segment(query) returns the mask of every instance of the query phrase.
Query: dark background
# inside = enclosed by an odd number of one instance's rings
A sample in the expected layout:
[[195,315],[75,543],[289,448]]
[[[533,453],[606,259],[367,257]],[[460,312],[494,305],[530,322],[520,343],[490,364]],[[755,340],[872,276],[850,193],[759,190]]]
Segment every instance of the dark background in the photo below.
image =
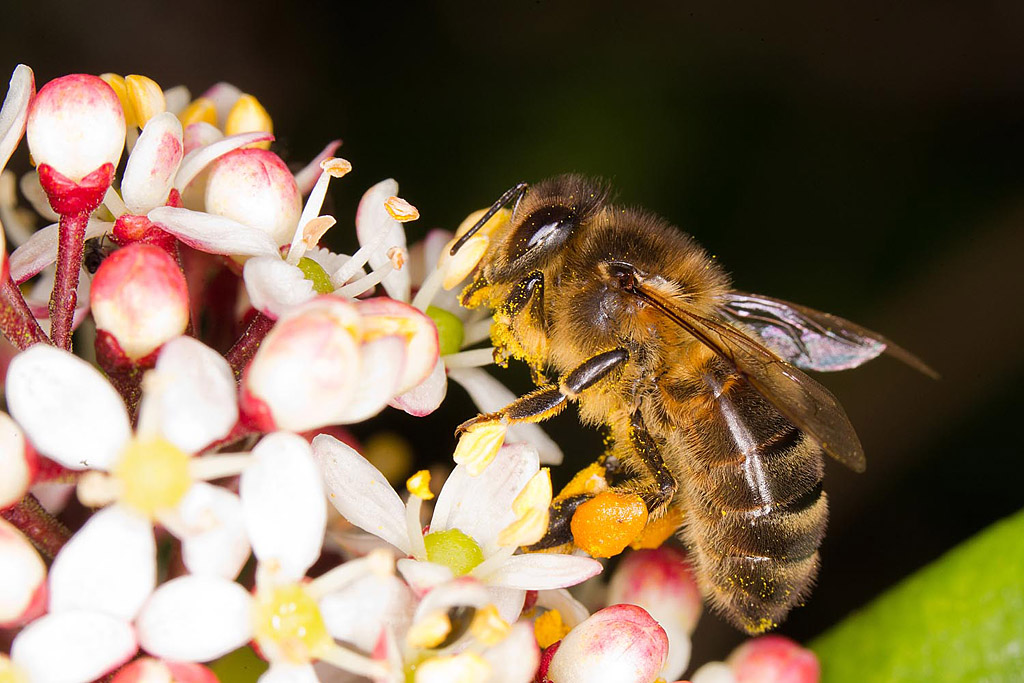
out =
[[[515,183],[571,170],[612,179],[622,202],[647,206],[693,233],[733,274],[738,287],[789,299],[851,318],[898,340],[943,373],[936,383],[888,359],[823,380],[846,406],[868,452],[869,470],[860,476],[831,463],[826,483],[834,511],[817,589],[806,607],[795,611],[781,632],[806,640],[955,544],[1024,504],[1024,470],[1020,442],[1024,274],[1024,5],[1015,1],[830,4],[803,0],[781,7],[738,3],[518,3],[485,10],[479,2],[437,2],[410,7],[385,3],[304,2],[263,9],[251,2],[117,3],[101,0],[83,3],[7,2],[0,32],[0,72],[8,75],[19,60],[34,67],[39,84],[70,71],[145,73],[166,87],[184,82],[197,94],[217,80],[228,80],[259,97],[274,117],[279,151],[289,162],[305,163],[333,136],[346,140],[341,152],[356,171],[333,187],[334,239],[350,247],[355,202],[368,185],[392,175],[423,216],[413,234],[434,226],[450,227]],[[473,412],[459,390],[436,416],[419,422],[390,412],[377,423],[412,434],[421,458],[449,458],[452,427]],[[739,636],[715,617],[705,617],[695,636],[695,663],[724,655]],[[563,415],[551,429],[575,463],[596,456],[600,441]],[[502,375],[518,390],[529,384],[523,372]]]

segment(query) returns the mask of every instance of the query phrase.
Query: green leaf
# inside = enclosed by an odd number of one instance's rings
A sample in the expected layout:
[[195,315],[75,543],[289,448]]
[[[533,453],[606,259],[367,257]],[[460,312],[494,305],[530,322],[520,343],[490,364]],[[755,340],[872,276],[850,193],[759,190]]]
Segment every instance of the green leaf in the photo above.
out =
[[222,657],[208,665],[220,681],[227,683],[255,683],[260,676],[268,670],[269,666],[267,662],[257,656],[250,646],[244,646]]
[[823,683],[886,681],[984,681],[988,683],[1024,680],[1024,510],[988,528],[901,583],[811,643],[821,662]]

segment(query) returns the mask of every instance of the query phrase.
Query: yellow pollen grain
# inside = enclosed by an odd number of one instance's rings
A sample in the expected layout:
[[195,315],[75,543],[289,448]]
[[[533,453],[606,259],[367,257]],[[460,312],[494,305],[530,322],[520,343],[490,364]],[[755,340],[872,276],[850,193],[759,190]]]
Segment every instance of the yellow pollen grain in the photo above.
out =
[[430,486],[431,476],[429,470],[420,470],[407,479],[406,486],[410,493],[423,500],[429,500],[434,498],[434,494],[430,490]]
[[571,629],[565,624],[560,612],[556,609],[552,609],[538,616],[534,623],[534,631],[537,642],[540,648],[544,649],[563,639]]

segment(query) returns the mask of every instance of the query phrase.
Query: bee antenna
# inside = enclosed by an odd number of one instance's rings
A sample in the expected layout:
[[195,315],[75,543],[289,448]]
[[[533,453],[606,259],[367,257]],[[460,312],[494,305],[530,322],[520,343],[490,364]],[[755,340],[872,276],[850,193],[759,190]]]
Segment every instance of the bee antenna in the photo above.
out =
[[450,251],[450,255],[454,256],[465,243],[477,232],[481,229],[484,224],[500,210],[513,201],[517,202],[524,195],[529,183],[524,182],[520,182],[506,191],[468,231],[460,237],[452,247]]

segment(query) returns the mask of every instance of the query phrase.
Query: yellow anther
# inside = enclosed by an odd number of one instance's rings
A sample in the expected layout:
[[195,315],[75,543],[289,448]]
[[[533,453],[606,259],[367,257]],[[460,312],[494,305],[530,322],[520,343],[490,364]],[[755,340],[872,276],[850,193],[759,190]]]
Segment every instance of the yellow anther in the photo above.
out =
[[303,226],[302,233],[302,240],[308,250],[316,247],[324,234],[336,223],[336,219],[331,216],[320,216],[310,220]]
[[532,477],[513,501],[512,508],[518,518],[500,532],[498,538],[499,545],[506,547],[530,545],[539,541],[546,533],[549,521],[549,508],[552,498],[552,490],[549,469],[544,467]]
[[[511,211],[508,209],[501,209],[492,216],[481,228],[477,234],[491,235],[500,228],[507,224],[511,216]],[[472,213],[463,220],[456,231],[456,237],[459,237],[473,227],[480,218],[486,213],[486,209],[481,209]]]
[[391,196],[385,202],[385,208],[389,215],[395,220],[401,222],[407,222],[417,220],[420,216],[418,209],[407,201],[397,196]]
[[204,97],[199,97],[191,102],[179,115],[179,119],[183,127],[186,128],[193,123],[202,122],[215,126],[217,125],[217,118],[216,107],[211,99]]
[[489,604],[477,611],[470,625],[470,632],[474,638],[489,647],[496,645],[506,638],[511,627],[500,615],[495,605]]
[[407,252],[400,247],[395,246],[389,249],[386,254],[395,270],[401,270],[404,266],[407,259]]
[[406,641],[411,648],[427,649],[436,647],[442,643],[451,631],[452,626],[449,618],[444,611],[437,611],[429,614],[413,623],[407,632]]
[[334,644],[315,600],[300,584],[285,584],[266,590],[257,590],[252,616],[254,637],[261,649],[273,659],[283,659],[292,664],[306,664],[327,652]]
[[98,76],[113,89],[121,104],[125,117],[126,126],[131,127],[136,125],[136,114],[129,97],[125,79],[118,74],[112,73],[105,73]]
[[[229,136],[241,133],[256,132],[273,133],[272,119],[262,105],[254,96],[247,94],[242,94],[232,107],[227,116],[224,126],[224,133]],[[269,150],[270,142],[265,140],[264,142],[254,143],[250,146]]]
[[156,82],[146,76],[138,75],[130,75],[124,78],[128,97],[134,112],[136,125],[141,128],[154,116],[166,111],[166,104],[162,89]]
[[565,624],[561,614],[557,609],[551,609],[538,617],[534,623],[534,632],[538,644],[542,649],[550,646],[564,638],[571,629]]
[[342,158],[330,157],[320,163],[320,168],[334,178],[340,178],[352,171],[352,164],[348,161]]
[[473,424],[462,435],[456,447],[453,458],[456,463],[465,467],[471,476],[478,476],[494,458],[503,443],[508,426],[499,420],[490,420]]
[[422,500],[429,500],[434,498],[434,494],[430,491],[430,486],[431,476],[428,470],[420,470],[407,479],[406,486],[410,493],[416,496]]
[[445,290],[451,290],[461,282],[472,272],[486,252],[489,244],[489,238],[482,234],[476,234],[465,243],[454,256],[450,256],[450,243],[442,253],[441,260],[444,265],[445,273],[442,285]]
[[475,683],[488,680],[491,675],[491,667],[487,660],[480,655],[472,652],[464,652],[460,654],[440,656],[427,659],[416,667],[414,683]]

